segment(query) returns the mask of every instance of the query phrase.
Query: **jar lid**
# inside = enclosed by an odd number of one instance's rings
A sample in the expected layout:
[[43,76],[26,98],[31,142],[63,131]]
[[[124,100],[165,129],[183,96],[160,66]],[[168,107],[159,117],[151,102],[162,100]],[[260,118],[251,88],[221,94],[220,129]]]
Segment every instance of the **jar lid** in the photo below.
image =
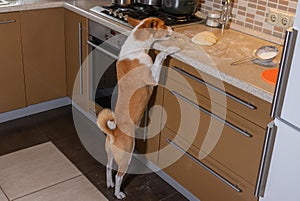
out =
[[220,11],[212,10],[213,11],[209,11],[207,17],[212,18],[220,18]]

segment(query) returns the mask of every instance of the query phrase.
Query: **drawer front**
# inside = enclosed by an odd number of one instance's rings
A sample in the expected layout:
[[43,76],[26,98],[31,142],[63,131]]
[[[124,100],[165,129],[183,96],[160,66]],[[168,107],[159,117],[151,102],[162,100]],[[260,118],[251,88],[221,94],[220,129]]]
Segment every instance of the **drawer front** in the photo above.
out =
[[[164,98],[164,107],[167,115],[166,126],[177,133],[188,142],[200,149],[199,155],[200,159],[209,156],[213,158],[245,179],[252,184],[255,185],[259,167],[265,134],[265,130],[254,124],[244,119],[229,111],[227,111],[225,118],[208,111],[200,105],[191,103],[189,99],[184,96],[188,94],[187,90],[183,95],[181,94],[176,94],[166,90]],[[205,104],[205,98],[197,94],[198,104]],[[183,112],[179,108],[184,108]],[[219,109],[213,109],[218,112]]]
[[[235,201],[254,201],[258,199],[254,195],[254,186],[248,183],[225,168],[219,168],[215,166],[216,162],[212,159],[208,157],[203,160],[200,160],[192,154],[193,148],[190,149],[186,152],[182,150],[180,140],[171,141],[175,134],[171,131],[167,129],[163,129],[161,136],[161,150],[159,156],[159,163],[166,173],[173,177],[178,182],[202,201],[222,201],[226,200]],[[181,156],[180,158],[167,167],[166,166],[174,156],[177,157]]]
[[[174,79],[180,82],[183,79],[177,78],[181,76],[191,85],[194,90],[213,101],[226,107],[230,110],[238,114],[260,126],[265,128],[267,124],[271,121],[270,113],[271,109],[271,104],[265,101],[243,91],[235,87],[210,76],[192,67],[185,64],[174,59],[171,59],[170,64],[171,68],[169,69],[168,76],[169,78]],[[225,98],[226,102],[223,102]],[[185,83],[181,83],[185,85]]]

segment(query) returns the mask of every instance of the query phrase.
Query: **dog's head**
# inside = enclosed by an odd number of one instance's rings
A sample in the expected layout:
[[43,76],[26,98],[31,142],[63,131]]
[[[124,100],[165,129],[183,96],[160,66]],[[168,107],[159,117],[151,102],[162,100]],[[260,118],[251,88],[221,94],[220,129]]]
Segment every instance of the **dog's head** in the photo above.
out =
[[128,23],[136,28],[133,29],[135,30],[134,35],[136,39],[137,40],[141,41],[145,41],[150,39],[154,41],[159,40],[165,40],[169,39],[173,31],[172,31],[171,27],[166,26],[163,20],[156,18],[153,17],[144,19],[145,20],[138,20],[128,17]]

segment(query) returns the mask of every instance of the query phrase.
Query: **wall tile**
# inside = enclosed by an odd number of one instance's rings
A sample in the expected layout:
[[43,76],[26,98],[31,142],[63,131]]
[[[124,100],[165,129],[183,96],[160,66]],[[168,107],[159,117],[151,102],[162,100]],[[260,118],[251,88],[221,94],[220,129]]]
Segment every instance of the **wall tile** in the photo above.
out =
[[[234,0],[234,5],[232,10],[233,18],[232,23],[261,32],[266,33],[266,34],[280,38],[284,38],[285,33],[285,29],[279,28],[272,25],[267,24],[266,20],[267,18],[267,13],[270,7],[271,8],[288,13],[294,15],[296,11],[298,0],[239,0]],[[221,10],[221,4],[222,0],[205,0],[200,2],[200,6],[202,12],[206,13],[211,10]]]

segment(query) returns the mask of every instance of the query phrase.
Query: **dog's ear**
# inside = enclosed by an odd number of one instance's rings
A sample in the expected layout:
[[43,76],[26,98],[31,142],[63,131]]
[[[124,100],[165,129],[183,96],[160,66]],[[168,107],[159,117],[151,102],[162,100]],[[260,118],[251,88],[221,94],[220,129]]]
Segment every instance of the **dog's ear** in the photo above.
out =
[[130,25],[134,27],[138,25],[141,21],[141,20],[136,19],[129,17],[128,16],[127,21]]
[[148,23],[145,24],[145,28],[156,28],[157,27],[159,22],[158,21],[156,18],[154,18],[152,19],[146,22]]
[[145,24],[145,28],[160,28],[165,29],[166,27],[164,23],[165,22],[158,18],[149,18],[149,20],[147,20]]

